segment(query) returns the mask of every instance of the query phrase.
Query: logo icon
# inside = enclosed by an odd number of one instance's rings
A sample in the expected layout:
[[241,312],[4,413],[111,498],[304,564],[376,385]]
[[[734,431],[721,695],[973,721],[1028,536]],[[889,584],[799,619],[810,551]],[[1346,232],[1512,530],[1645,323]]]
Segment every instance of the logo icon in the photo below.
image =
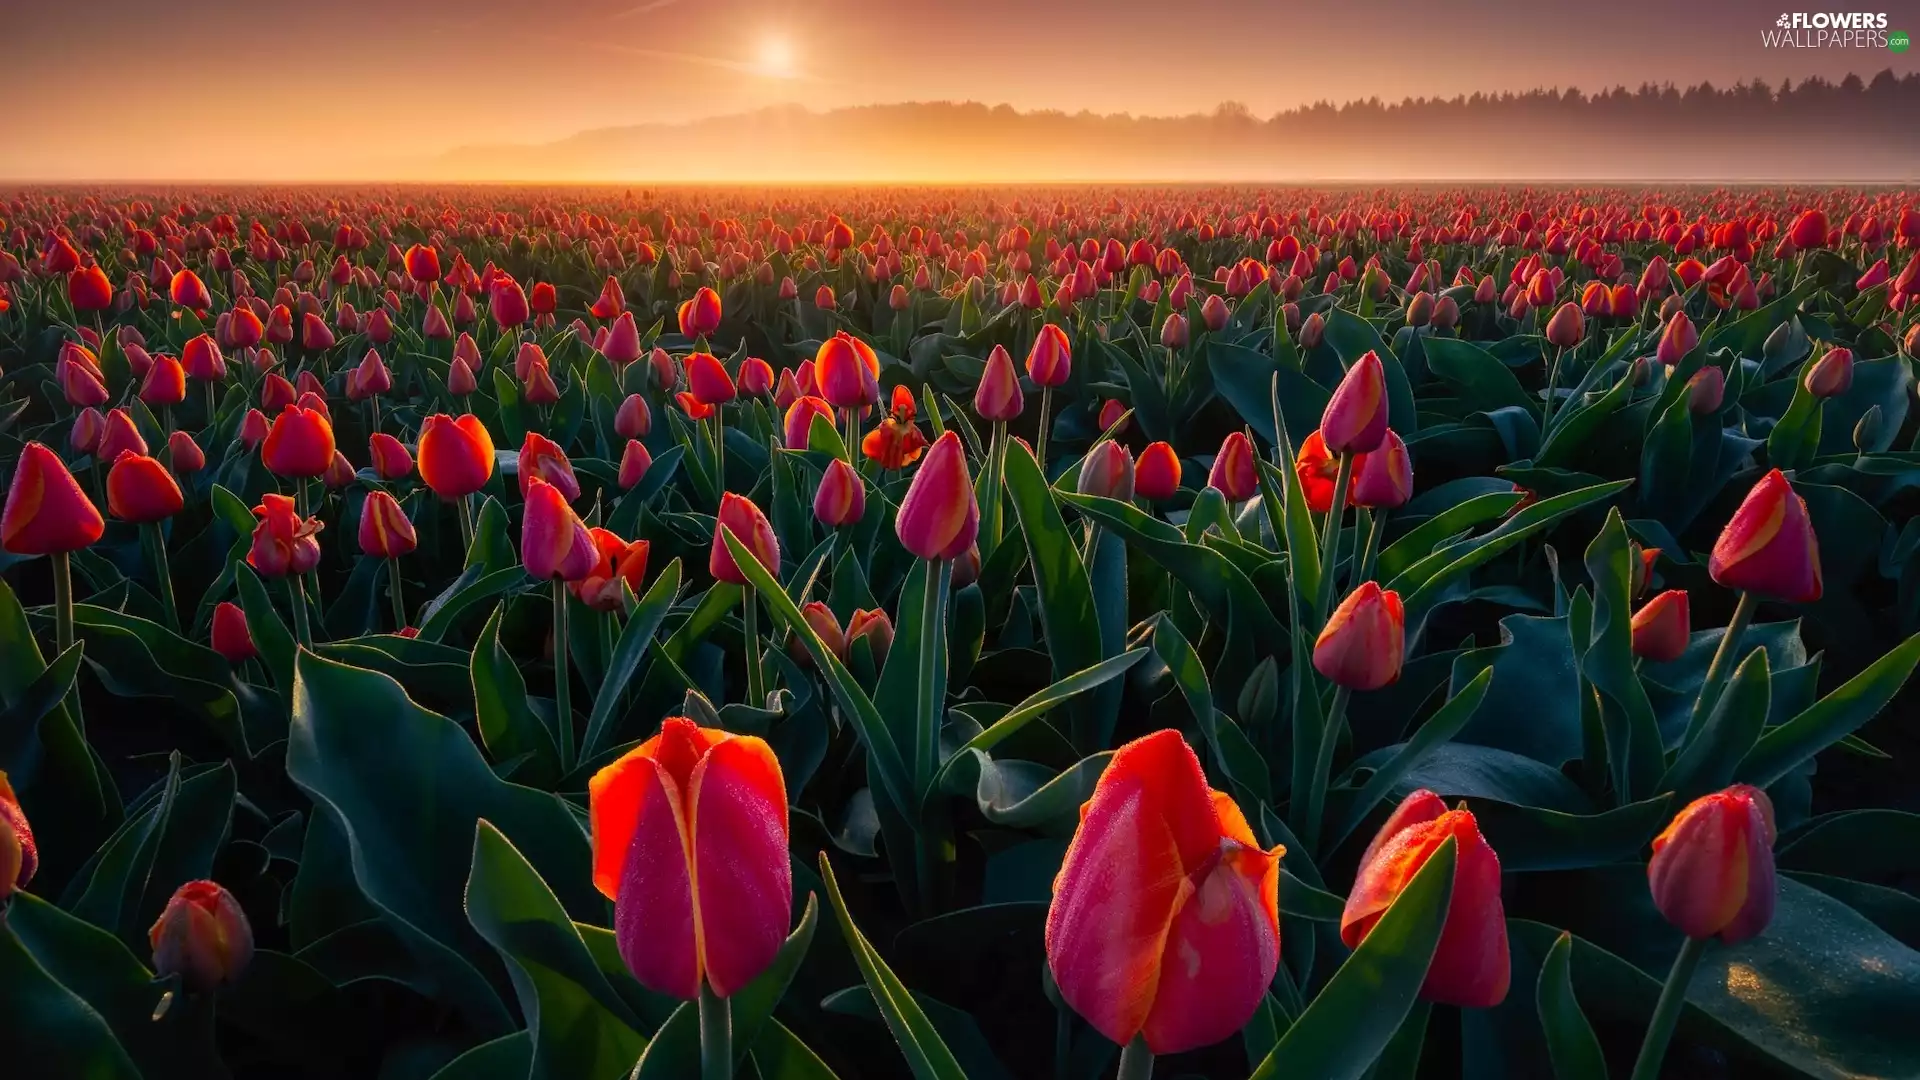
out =
[[1776,26],[1783,28],[1787,28],[1792,25],[1792,21],[1790,15],[1782,13],[1779,17]]
[[1887,48],[1894,53],[1905,53],[1909,48],[1911,43],[1909,34],[1904,31],[1895,31],[1888,34]]

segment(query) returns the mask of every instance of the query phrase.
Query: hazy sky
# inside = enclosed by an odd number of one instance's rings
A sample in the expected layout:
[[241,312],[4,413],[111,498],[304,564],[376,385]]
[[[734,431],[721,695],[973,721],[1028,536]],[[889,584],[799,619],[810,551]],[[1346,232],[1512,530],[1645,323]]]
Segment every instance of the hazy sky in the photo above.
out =
[[[1,0],[7,57],[0,78],[0,176],[290,178],[380,174],[383,165],[477,142],[544,142],[587,128],[730,113],[788,101],[816,108],[903,100],[968,99],[1030,108],[1166,114],[1204,111],[1233,98],[1262,115],[1310,101],[1655,81],[1694,82],[1912,70],[1920,53],[1857,48],[1766,50],[1759,38],[1779,12],[1743,2],[1500,0],[1447,4],[1424,0],[1363,0],[1285,4],[1261,0],[289,0]],[[1920,0],[1879,0],[1896,28],[1920,30]]]

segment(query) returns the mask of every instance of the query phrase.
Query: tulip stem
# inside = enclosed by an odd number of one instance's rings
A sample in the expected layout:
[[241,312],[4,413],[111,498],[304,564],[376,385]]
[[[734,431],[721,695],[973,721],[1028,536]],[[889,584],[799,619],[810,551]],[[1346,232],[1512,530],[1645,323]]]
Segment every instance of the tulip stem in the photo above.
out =
[[1148,1048],[1143,1036],[1136,1035],[1123,1049],[1115,1080],[1151,1080],[1154,1064],[1154,1055]]
[[286,579],[289,591],[290,607],[294,618],[296,640],[299,646],[311,648],[313,643],[309,624],[303,576],[296,572],[287,574]]
[[215,423],[216,411],[216,399],[213,381],[209,380],[204,385],[205,389],[207,420],[206,430],[211,431]]
[[1332,501],[1324,523],[1321,550],[1321,574],[1320,593],[1317,603],[1317,612],[1323,620],[1331,612],[1335,588],[1336,566],[1342,521],[1345,512],[1347,491],[1352,476],[1354,457],[1353,453],[1342,451],[1338,457],[1337,476]]
[[63,653],[74,644],[75,635],[69,552],[61,551],[50,554],[54,593],[56,644],[56,656]]
[[1335,694],[1322,727],[1317,745],[1315,765],[1310,775],[1306,809],[1300,836],[1303,843],[1317,851],[1321,821],[1334,750],[1337,746],[1339,732],[1352,691],[1344,685],[1336,687]]
[[1563,348],[1558,348],[1553,362],[1548,372],[1540,429],[1543,441],[1550,430],[1555,390],[1559,368],[1567,350]]
[[751,708],[759,709],[765,707],[766,694],[762,666],[759,627],[757,591],[751,588],[743,590],[742,596],[748,703]]
[[1038,422],[1036,458],[1042,472],[1043,480],[1047,480],[1047,449],[1050,409],[1050,400],[1051,386],[1043,385],[1041,389],[1041,403]]
[[713,410],[714,452],[717,491],[723,495],[726,490],[723,409],[722,405],[714,405]]
[[1682,747],[1690,745],[1707,721],[1733,665],[1742,637],[1756,610],[1758,601],[1754,593],[1743,591],[1711,661],[1690,717],[1688,729]]
[[1385,507],[1369,511],[1363,511],[1369,522],[1361,552],[1355,563],[1355,569],[1352,578],[1352,587],[1357,587],[1372,577],[1373,566],[1378,553],[1378,547],[1384,531]]
[[143,531],[151,549],[150,555],[156,579],[156,587],[165,626],[178,634],[179,624],[174,589],[170,574],[165,539],[160,522],[150,522]]
[[387,562],[389,591],[394,619],[394,633],[399,633],[406,628],[408,624],[402,590],[402,580],[398,558],[389,558]]
[[[941,558],[926,565],[919,640],[917,705],[914,739],[914,790],[919,801],[927,799],[939,766],[939,739],[944,698],[944,672],[946,656],[946,628],[945,603],[952,563]],[[934,915],[938,856],[935,837],[923,830],[916,832],[915,841],[918,891],[927,915]]]
[[1656,1080],[1686,996],[1687,988],[1710,939],[1706,938],[1688,938],[1678,954],[1656,1005],[1631,1076],[1631,1080]]
[[729,1001],[715,994],[706,981],[702,980],[698,1002],[701,1056],[701,1080],[731,1080],[733,1073],[732,1037]]
[[562,773],[570,772],[574,765],[574,737],[570,698],[569,648],[567,588],[564,581],[557,578],[552,582],[555,683],[555,715],[559,754]]
[[470,551],[473,543],[475,528],[472,509],[469,495],[463,495],[457,498],[459,523],[462,537],[462,553],[463,557]]
[[1005,463],[1009,438],[1005,420],[995,421],[990,449],[990,476],[984,492],[985,503],[983,517],[986,535],[989,541],[982,549],[983,558],[990,557],[1002,537],[1003,525],[1003,500],[1001,487],[1004,482]]

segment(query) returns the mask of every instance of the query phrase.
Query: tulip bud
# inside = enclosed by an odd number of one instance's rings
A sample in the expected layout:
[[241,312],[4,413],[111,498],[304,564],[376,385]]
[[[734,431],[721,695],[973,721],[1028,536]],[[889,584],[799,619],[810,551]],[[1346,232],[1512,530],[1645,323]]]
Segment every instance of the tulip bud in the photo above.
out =
[[270,425],[264,413],[257,409],[249,409],[243,418],[240,430],[240,442],[250,451],[257,449],[267,437],[270,431]]
[[1301,348],[1310,351],[1318,347],[1321,343],[1324,336],[1324,319],[1320,313],[1314,312],[1305,319],[1300,328],[1298,336],[1298,342]]
[[1179,458],[1171,446],[1163,441],[1155,441],[1143,450],[1135,464],[1134,475],[1135,491],[1141,498],[1156,502],[1168,500],[1178,491],[1181,482],[1182,468]]
[[233,895],[215,882],[202,880],[185,883],[175,892],[149,933],[154,972],[162,978],[178,976],[187,990],[203,993],[238,981],[253,957],[254,945],[250,924]]
[[1134,462],[1124,446],[1113,440],[1105,440],[1095,445],[1083,460],[1078,478],[1077,489],[1079,493],[1129,501],[1133,498],[1135,487],[1135,469]]
[[1725,372],[1714,365],[1700,368],[1689,380],[1687,386],[1687,402],[1689,410],[1696,415],[1707,415],[1716,412],[1722,404],[1725,388]]
[[417,545],[415,530],[403,509],[390,493],[380,490],[376,490],[369,493],[362,507],[358,531],[358,545],[365,555],[383,559],[395,558],[412,552]]
[[1212,332],[1219,332],[1225,328],[1230,317],[1230,312],[1223,298],[1218,294],[1210,294],[1201,305],[1201,318],[1207,329]]
[[1390,508],[1404,505],[1411,497],[1413,485],[1412,466],[1405,442],[1390,428],[1380,448],[1358,457],[1353,468],[1348,503],[1357,506],[1375,508]]
[[19,555],[37,555],[63,553],[88,548],[102,536],[105,521],[56,454],[42,443],[30,442],[23,447],[15,467],[0,524],[0,547]]
[[617,484],[623,490],[629,490],[640,483],[652,465],[651,455],[643,443],[636,439],[630,439],[624,448],[618,469]]
[[270,472],[283,477],[319,477],[326,473],[335,452],[334,436],[331,425],[317,410],[287,404],[275,419],[262,447],[262,462]]
[[764,359],[757,357],[747,357],[741,364],[739,374],[738,385],[741,392],[754,397],[764,397],[772,391],[774,377],[771,366]]
[[622,438],[633,439],[643,438],[649,434],[651,426],[651,412],[645,398],[639,394],[630,394],[622,402],[615,414],[615,430]]
[[1385,439],[1389,412],[1383,363],[1375,352],[1369,351],[1348,370],[1324,410],[1320,430],[1327,449],[1334,454],[1371,452]]
[[865,502],[865,485],[856,471],[842,458],[833,458],[824,472],[813,502],[813,511],[819,521],[830,528],[845,526],[858,522],[864,516]]
[[1388,685],[1398,680],[1404,652],[1404,613],[1398,593],[1382,590],[1376,582],[1367,581],[1347,596],[1331,615],[1316,642],[1312,659],[1316,670],[1331,681],[1350,690],[1369,691]]
[[465,359],[456,357],[451,363],[447,383],[448,392],[455,397],[465,397],[477,391],[477,380],[472,369]]
[[737,394],[733,380],[717,357],[703,352],[696,352],[687,357],[689,389],[697,400],[703,405],[714,406],[733,401]]
[[244,612],[237,604],[222,601],[215,609],[211,629],[211,647],[231,663],[237,665],[259,654],[250,633]]
[[1688,594],[1679,588],[1659,593],[1633,614],[1631,621],[1631,647],[1634,655],[1654,663],[1670,663],[1680,658],[1686,651],[1690,635],[1689,606]]
[[117,458],[108,475],[106,487],[109,510],[116,518],[136,524],[145,524],[166,520],[179,512],[185,506],[181,490],[171,474],[154,458],[123,451]]
[[141,401],[149,406],[164,407],[180,404],[186,397],[186,378],[184,369],[178,360],[166,355],[153,356],[153,363],[142,382],[139,394]]
[[77,413],[70,431],[69,445],[76,453],[87,454],[94,453],[105,433],[106,427],[106,418],[96,407],[86,407]]
[[1776,897],[1773,845],[1776,838],[1772,804],[1763,791],[1740,783],[1690,802],[1655,840],[1647,876],[1655,905],[1666,920],[1692,939],[1717,938],[1731,945],[1761,934],[1772,918]]
[[1817,398],[1830,398],[1846,393],[1852,384],[1854,360],[1851,350],[1846,348],[1831,348],[1808,367],[1804,378],[1806,389]]
[[896,533],[904,546],[921,559],[956,559],[974,543],[978,530],[978,508],[963,448],[956,433],[950,429],[935,441],[913,479],[896,515]]
[[1117,749],[1095,786],[1055,881],[1044,937],[1048,964],[1061,998],[1105,1037],[1123,1045],[1140,1036],[1155,1055],[1177,1053],[1220,1042],[1242,1028],[1259,1007],[1279,963],[1278,882],[1283,847],[1262,848],[1229,795],[1210,789],[1197,757],[1178,732],[1163,729]]
[[724,540],[724,532],[730,531],[739,542],[756,557],[769,574],[779,575],[780,557],[778,541],[764,513],[748,498],[728,492],[723,494],[709,560],[709,572],[716,580],[743,586],[749,584]]
[[849,619],[846,636],[847,648],[850,654],[855,642],[862,639],[866,640],[876,669],[884,668],[886,659],[894,637],[894,629],[889,616],[881,609],[857,609]]
[[38,857],[36,843],[29,823],[4,771],[0,771],[0,903],[4,902],[17,890],[29,885],[37,870]]
[[413,459],[405,447],[393,436],[383,432],[376,432],[370,438],[369,449],[372,466],[377,476],[384,481],[395,481],[409,476],[413,469]]
[[1238,503],[1252,498],[1258,487],[1254,450],[1248,436],[1242,431],[1233,431],[1226,436],[1210,470],[1208,484],[1222,493],[1230,503]]
[[470,414],[454,419],[444,414],[435,414],[428,417],[423,425],[417,449],[418,465],[422,480],[442,499],[454,500],[480,490],[491,477],[495,462],[495,451],[491,436],[478,418]]
[[214,339],[203,333],[188,341],[182,351],[182,366],[186,375],[200,382],[212,382],[221,379],[226,374],[225,361]]
[[1545,331],[1546,341],[1559,348],[1573,348],[1581,343],[1585,331],[1583,314],[1579,305],[1569,302],[1562,305],[1548,321]]
[[698,339],[711,335],[719,326],[722,314],[720,297],[712,288],[704,286],[697,290],[692,298],[682,303],[678,309],[678,322],[682,335],[690,339]]
[[1341,919],[1341,939],[1349,948],[1358,947],[1396,899],[1438,849],[1450,838],[1456,843],[1456,860],[1452,892],[1441,934],[1420,993],[1422,1000],[1468,1008],[1491,1008],[1505,1000],[1512,975],[1501,892],[1499,859],[1479,830],[1474,815],[1463,807],[1450,812],[1435,793],[1421,788],[1411,794],[1398,806],[1364,853]]
[[1656,349],[1656,361],[1670,367],[1678,365],[1699,344],[1698,332],[1683,311],[1675,311],[1665,324]]
[[1873,453],[1880,449],[1879,440],[1882,433],[1882,413],[1878,403],[1869,407],[1856,424],[1852,436],[1856,452],[1860,454]]
[[1044,387],[1057,387],[1067,382],[1071,372],[1071,347],[1064,330],[1052,323],[1047,323],[1040,328],[1027,358],[1027,374],[1037,384]]
[[1823,591],[1818,543],[1804,500],[1796,493],[1781,471],[1775,468],[1755,484],[1717,539],[1709,560],[1710,577],[1723,587],[1753,593],[1791,603],[1808,603],[1819,599]]
[[[844,662],[847,654],[845,634],[836,618],[824,602],[815,600],[807,603],[801,607],[801,617],[820,639],[827,649]],[[789,647],[790,656],[803,665],[811,664],[811,657],[797,635],[793,635]]]
[[1020,416],[1025,405],[1019,379],[1010,356],[1004,346],[995,345],[990,353],[974,399],[975,410],[985,420],[1000,422],[1012,421]]
[[598,551],[585,525],[575,513],[560,490],[536,476],[527,481],[522,534],[522,561],[530,576],[543,581],[552,580],[577,581],[587,576],[598,564]]
[[706,987],[723,999],[743,989],[774,961],[789,932],[792,891],[786,791],[778,759],[762,739],[699,727],[685,717],[668,717],[659,734],[596,773],[588,784],[595,887],[615,901],[615,930],[620,954],[638,981],[649,989],[691,1001]]
[[783,422],[783,434],[786,447],[790,450],[806,450],[810,444],[810,435],[814,417],[825,417],[831,427],[833,415],[831,406],[821,398],[812,396],[800,396],[786,411]]
[[873,349],[863,341],[841,330],[822,344],[815,357],[815,377],[822,398],[837,409],[862,409],[877,402],[879,397],[878,379],[879,359]]
[[1178,312],[1170,312],[1160,327],[1160,343],[1165,347],[1171,349],[1180,349],[1185,347],[1189,339],[1189,329],[1186,318]]

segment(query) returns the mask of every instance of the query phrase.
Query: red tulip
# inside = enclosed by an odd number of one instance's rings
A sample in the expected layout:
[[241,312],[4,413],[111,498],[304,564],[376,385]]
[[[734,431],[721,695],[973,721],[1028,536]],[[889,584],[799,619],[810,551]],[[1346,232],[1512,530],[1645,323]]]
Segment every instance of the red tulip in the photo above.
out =
[[791,450],[805,450],[809,446],[812,423],[815,416],[825,417],[831,427],[833,417],[832,408],[824,399],[813,396],[801,396],[786,411],[783,422],[783,434],[786,447]]
[[644,396],[637,394],[628,394],[615,413],[615,430],[620,437],[630,439],[643,438],[649,434],[651,426],[651,411]]
[[990,353],[974,399],[975,410],[983,419],[1001,422],[1012,421],[1020,416],[1025,405],[1019,379],[1010,356],[1004,346],[996,344]]
[[104,521],[99,511],[84,494],[56,453],[39,442],[29,442],[23,447],[12,478],[3,512],[0,512],[0,546],[20,556],[65,553],[90,547],[104,532]]
[[115,461],[109,472],[106,485],[109,510],[116,518],[136,524],[144,524],[166,520],[179,512],[185,506],[181,490],[171,474],[154,458],[123,451]]
[[1684,312],[1675,312],[1665,325],[1656,348],[1656,361],[1670,367],[1678,365],[1698,345],[1699,339],[1697,331]]
[[257,449],[267,437],[270,431],[270,425],[264,413],[258,409],[251,409],[243,416],[239,436],[241,443],[250,451]]
[[358,545],[365,555],[383,559],[395,558],[412,552],[417,545],[415,530],[403,509],[390,493],[380,490],[376,490],[369,493],[362,507],[358,530]]
[[659,734],[594,775],[589,784],[595,885],[615,902],[615,928],[621,955],[637,979],[650,989],[686,1000],[697,998],[703,984],[719,997],[732,996],[764,971],[778,953],[789,929],[792,893],[786,791],[778,760],[762,739],[701,728],[685,717],[668,717]]
[[733,401],[737,393],[733,380],[719,359],[709,353],[698,352],[688,355],[687,364],[689,390],[702,405],[715,406]]
[[237,665],[259,654],[251,636],[244,612],[240,607],[233,603],[224,601],[217,605],[213,617],[211,631],[211,647],[231,663]]
[[113,287],[102,269],[96,265],[75,268],[68,272],[66,282],[67,295],[71,306],[78,312],[102,312],[113,305]]
[[1071,347],[1065,332],[1056,324],[1048,323],[1042,326],[1037,334],[1026,361],[1027,374],[1038,385],[1045,387],[1057,387],[1067,382],[1071,373]]
[[[845,634],[833,613],[823,601],[808,601],[801,609],[801,617],[830,651],[844,663],[847,658]],[[789,651],[798,664],[811,665],[811,657],[800,640],[798,634],[790,635]]]
[[863,518],[865,506],[865,486],[858,474],[844,459],[834,458],[829,463],[818,486],[813,504],[814,514],[821,523],[831,528],[853,524]]
[[682,334],[689,339],[699,339],[711,335],[719,326],[721,319],[721,299],[712,288],[704,286],[697,290],[693,297],[681,304],[678,309],[678,322]]
[[538,282],[532,286],[529,295],[529,301],[532,312],[538,316],[551,316],[557,308],[557,293],[554,285],[547,282]]
[[1403,505],[1411,498],[1413,482],[1411,461],[1405,442],[1390,428],[1380,447],[1373,451],[1359,456],[1354,465],[1348,499],[1351,505],[1374,508],[1391,508]]
[[1708,562],[1712,580],[1725,587],[1793,603],[1807,603],[1819,599],[1823,590],[1818,542],[1805,503],[1778,469],[1771,470],[1753,487],[1717,539]]
[[258,346],[263,339],[265,327],[261,319],[253,310],[243,305],[237,305],[229,314],[226,336],[229,344],[233,347],[241,349],[249,349]]
[[1456,867],[1447,917],[1420,995],[1424,1000],[1470,1008],[1491,1008],[1506,999],[1511,973],[1505,919],[1500,894],[1500,865],[1497,855],[1482,836],[1472,813],[1463,807],[1449,812],[1436,794],[1423,789],[1413,792],[1392,814],[1364,853],[1341,920],[1341,938],[1350,948],[1357,947],[1436,850],[1450,837],[1456,843]]
[[447,383],[449,393],[457,397],[465,397],[477,391],[477,380],[472,369],[464,359],[456,357],[451,363]]
[[557,579],[572,582],[586,577],[597,565],[598,553],[587,528],[558,489],[534,476],[526,488],[522,535],[522,561],[529,574],[542,581]]
[[1062,998],[1104,1036],[1124,1046],[1140,1035],[1155,1054],[1179,1053],[1226,1039],[1244,1026],[1259,1006],[1277,969],[1280,944],[1277,901],[1281,847],[1263,851],[1230,796],[1210,789],[1197,757],[1177,732],[1163,729],[1116,750],[1087,803],[1056,880],[1046,926],[1046,957]]
[[1348,370],[1331,397],[1323,413],[1320,431],[1326,447],[1331,454],[1366,453],[1376,449],[1385,438],[1389,412],[1383,363],[1375,352],[1369,351]]
[[822,344],[815,357],[815,377],[821,396],[834,407],[845,409],[862,409],[877,402],[879,395],[877,380],[880,366],[877,354],[863,341],[842,330]]
[[438,253],[434,248],[414,244],[407,249],[404,256],[404,263],[408,276],[416,283],[430,283],[439,281],[442,276]]
[[1631,647],[1634,655],[1655,663],[1668,663],[1679,659],[1686,651],[1690,636],[1689,599],[1685,590],[1671,589],[1656,595],[1633,614],[1631,621]]
[[1135,488],[1135,464],[1124,446],[1110,439],[1096,444],[1083,459],[1077,483],[1078,492],[1126,501],[1132,500]]
[[514,329],[525,323],[531,315],[530,303],[520,284],[512,279],[504,277],[495,281],[489,299],[490,314],[498,326],[504,329]]
[[157,354],[143,381],[139,393],[141,401],[149,406],[162,407],[176,405],[184,401],[186,393],[186,374],[180,362],[170,356]]
[[456,420],[444,414],[435,414],[428,417],[423,425],[417,449],[420,477],[436,495],[445,500],[455,500],[482,489],[491,477],[495,462],[495,451],[491,436],[477,417],[467,413]]
[[747,357],[741,364],[739,374],[739,390],[749,396],[760,397],[765,396],[771,392],[774,378],[771,366],[764,359],[757,357]]
[[556,443],[535,432],[527,432],[518,460],[519,487],[524,498],[533,480],[541,480],[554,486],[568,502],[578,499],[580,492],[579,483],[568,457]]
[[1742,784],[1697,799],[1687,805],[1655,840],[1647,876],[1654,901],[1664,918],[1692,939],[1717,937],[1730,945],[1752,938],[1764,930],[1773,916],[1777,890],[1772,846],[1776,838],[1771,801],[1762,790]]
[[1796,248],[1803,250],[1808,250],[1826,247],[1830,231],[1827,216],[1822,210],[1815,208],[1804,211],[1793,223],[1787,233]]
[[191,309],[195,311],[204,311],[211,307],[211,298],[205,283],[191,270],[182,268],[172,276],[169,287],[169,296],[174,305]]
[[0,903],[4,903],[15,891],[29,884],[37,871],[38,857],[36,843],[29,823],[4,771],[0,771]]
[[223,378],[226,373],[226,365],[218,345],[212,337],[203,333],[188,341],[183,348],[181,362],[185,375],[201,382],[212,382]]
[[325,475],[336,449],[331,423],[317,410],[288,404],[276,417],[262,447],[262,462],[276,476],[306,478]]
[[413,469],[413,459],[405,447],[395,437],[383,432],[376,432],[370,437],[369,450],[372,466],[377,476],[384,481],[392,481],[402,479],[410,475]]
[[183,884],[174,894],[149,932],[155,974],[162,978],[178,975],[187,989],[203,993],[237,981],[249,965],[254,953],[253,935],[245,913],[230,893],[214,881],[200,880]]
[[1142,498],[1156,502],[1168,500],[1178,491],[1181,482],[1182,468],[1180,461],[1170,444],[1159,440],[1149,445],[1143,450],[1135,464],[1134,474],[1135,492]]
[[351,400],[362,400],[387,393],[392,389],[391,373],[377,351],[370,348],[360,363],[349,375],[348,395]]
[[205,467],[205,457],[204,453],[188,432],[176,430],[169,435],[167,444],[169,459],[173,472],[180,474],[196,473]]
[[631,312],[623,312],[617,317],[610,330],[606,341],[599,350],[617,369],[622,368],[636,360],[643,354],[638,329]]
[[301,328],[301,344],[304,349],[317,352],[332,348],[336,342],[334,333],[318,315],[309,312],[302,315]]
[[1399,678],[1404,651],[1404,613],[1400,597],[1395,592],[1382,590],[1376,582],[1365,581],[1337,606],[1316,641],[1312,658],[1315,669],[1330,681],[1351,690],[1370,691],[1391,684]]
[[650,453],[642,442],[636,439],[629,439],[624,449],[618,468],[617,485],[623,490],[628,490],[639,484],[651,467],[652,461]]
[[625,303],[623,293],[617,279],[608,275],[599,296],[589,309],[589,313],[597,319],[604,320],[614,319],[625,311]]
[[318,518],[300,519],[292,497],[267,492],[253,512],[258,519],[253,534],[247,561],[260,574],[269,577],[303,574],[317,565],[321,554],[317,536],[324,526]]
[[965,459],[965,453],[957,434],[950,429],[935,442],[915,475],[896,515],[896,532],[904,547],[923,559],[956,559],[972,545],[978,532],[978,507]]
[[876,669],[883,669],[894,637],[894,628],[886,611],[877,609],[857,609],[849,619],[846,630],[846,647],[850,656],[856,640],[865,640],[868,644],[870,655]]
[[1851,350],[1846,348],[1831,348],[1808,367],[1804,379],[1807,390],[1814,396],[1822,399],[1838,396],[1847,392],[1853,381],[1854,358]]
[[723,531],[731,531],[737,540],[756,557],[769,573],[777,577],[780,565],[778,541],[764,513],[748,498],[728,492],[723,494],[716,524],[715,538],[710,551],[709,572],[716,580],[743,586],[748,583],[723,539]]
[[1209,474],[1208,484],[1222,493],[1230,503],[1238,503],[1253,498],[1258,489],[1254,450],[1248,436],[1240,430],[1228,434],[1215,458]]
[[645,540],[626,541],[610,531],[602,528],[592,528],[588,530],[597,552],[598,561],[594,569],[585,577],[569,584],[569,588],[583,604],[598,611],[607,612],[623,610],[625,592],[639,593],[644,579],[651,544]]

